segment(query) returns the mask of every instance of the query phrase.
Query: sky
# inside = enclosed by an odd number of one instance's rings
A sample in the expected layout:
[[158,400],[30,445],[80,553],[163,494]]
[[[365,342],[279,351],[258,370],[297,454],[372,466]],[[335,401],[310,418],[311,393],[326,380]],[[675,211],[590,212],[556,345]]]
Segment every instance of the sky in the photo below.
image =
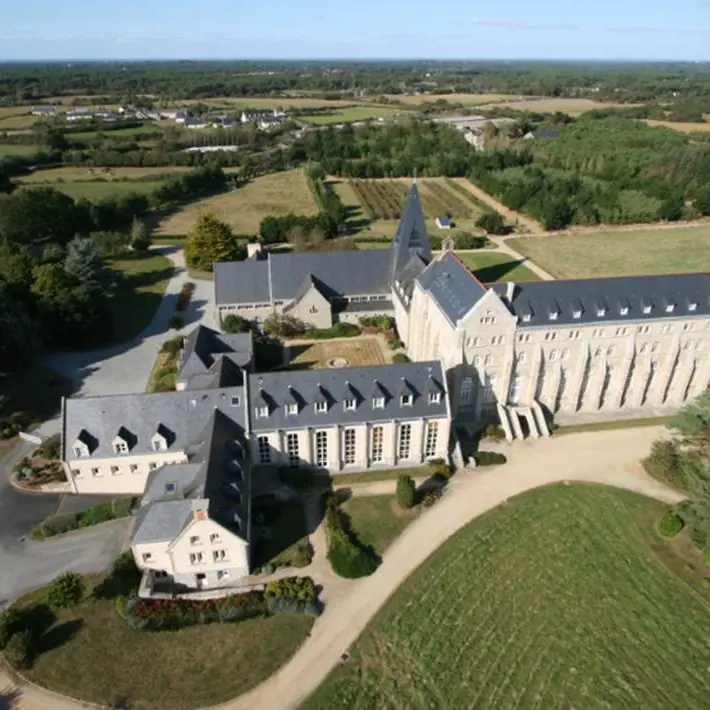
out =
[[693,60],[710,62],[710,0],[598,0],[589,3],[576,0],[507,0],[495,2],[471,0],[238,0],[0,0],[0,60],[103,59],[272,59],[332,58],[395,59],[421,58]]

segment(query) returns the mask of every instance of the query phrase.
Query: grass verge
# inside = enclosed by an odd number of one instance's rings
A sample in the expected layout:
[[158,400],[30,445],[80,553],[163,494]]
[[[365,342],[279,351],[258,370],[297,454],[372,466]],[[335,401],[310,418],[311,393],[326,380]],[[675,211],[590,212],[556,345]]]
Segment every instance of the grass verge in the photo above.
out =
[[578,433],[627,429],[632,428],[658,426],[664,426],[670,421],[671,417],[658,417],[654,418],[644,418],[582,424],[568,425],[560,425],[552,431],[555,436]]

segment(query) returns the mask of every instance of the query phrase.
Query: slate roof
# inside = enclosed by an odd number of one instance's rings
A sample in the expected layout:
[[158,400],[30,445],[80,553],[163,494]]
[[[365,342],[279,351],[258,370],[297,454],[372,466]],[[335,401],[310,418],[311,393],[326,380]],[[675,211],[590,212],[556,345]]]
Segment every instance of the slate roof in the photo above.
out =
[[411,299],[414,283],[419,275],[423,272],[428,263],[418,254],[413,254],[404,267],[402,267],[396,276],[396,281],[401,287],[408,299]]
[[[187,495],[191,487],[195,486],[202,463],[188,463],[186,464],[174,464],[162,466],[150,472],[147,479],[144,493],[140,503],[143,506],[161,500],[183,498]],[[170,490],[169,486],[175,488]]]
[[246,367],[251,363],[253,355],[252,333],[224,334],[202,325],[198,325],[185,339],[179,371],[176,377],[177,381],[188,381],[196,375],[204,375],[210,371],[219,360],[221,354],[231,354],[230,360],[239,367]]
[[[672,318],[710,315],[710,273],[698,273],[591,279],[562,280],[516,283],[510,309],[517,318],[520,328],[556,325],[573,325],[611,322],[638,321],[663,318]],[[507,284],[500,283],[489,286],[505,299]],[[556,318],[549,318],[556,312]]]
[[321,292],[329,299],[352,295],[389,293],[389,261],[382,249],[356,251],[271,254],[267,260],[249,260],[238,262],[223,262],[215,264],[215,298],[217,306],[244,303],[266,303],[270,302],[269,285],[269,265],[270,261],[273,299],[288,301],[297,298],[308,276],[318,280]]
[[432,257],[430,240],[427,231],[420,197],[417,185],[413,182],[396,231],[392,249],[392,260],[390,274],[390,281],[394,282],[399,271],[404,267],[414,254],[418,254],[428,263]]
[[160,501],[144,507],[138,512],[131,541],[134,544],[165,542],[170,542],[180,533],[192,518],[195,501],[189,500],[180,500]]
[[[90,458],[116,457],[111,444],[121,428],[125,428],[130,435],[132,445],[127,455],[143,454],[153,452],[151,440],[161,424],[174,436],[166,451],[182,451],[189,445],[199,442],[203,427],[214,410],[220,410],[244,429],[245,423],[244,387],[144,394],[126,394],[106,396],[70,398],[65,401],[64,414],[64,460],[76,458],[71,449],[80,432],[84,431],[91,438],[94,445],[90,450]],[[240,406],[230,406],[232,396],[240,396]]]
[[452,325],[456,325],[459,320],[464,317],[486,292],[486,288],[465,266],[452,252],[445,252],[440,258],[430,263],[419,276],[417,280],[421,287],[429,293]]
[[[292,428],[328,426],[424,417],[446,417],[446,397],[437,404],[429,404],[427,393],[431,378],[442,391],[446,384],[441,364],[435,361],[378,366],[305,371],[288,371],[249,375],[249,383],[252,424],[252,432],[268,431],[278,428],[288,429]],[[254,410],[254,395],[262,391],[271,401],[269,418],[258,418]],[[399,399],[400,391],[404,385],[415,393],[413,406],[402,406]],[[304,403],[297,415],[286,415],[284,403],[293,402],[294,394]],[[358,393],[358,408],[354,411],[344,411],[343,400],[352,397],[352,391]],[[375,392],[384,392],[385,408],[373,409],[372,399]],[[328,401],[328,410],[324,413],[315,413],[315,399]]]

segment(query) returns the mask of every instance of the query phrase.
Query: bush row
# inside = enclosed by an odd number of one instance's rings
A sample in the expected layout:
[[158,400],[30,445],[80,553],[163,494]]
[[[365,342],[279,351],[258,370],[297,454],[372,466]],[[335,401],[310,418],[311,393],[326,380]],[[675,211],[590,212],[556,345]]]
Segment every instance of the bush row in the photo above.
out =
[[361,331],[360,327],[352,323],[340,322],[329,328],[313,328],[309,329],[305,332],[304,337],[310,339],[326,339],[348,337],[355,337],[360,335]]
[[45,539],[73,530],[84,528],[111,520],[129,516],[136,502],[135,497],[120,497],[104,503],[99,504],[79,513],[62,513],[51,515],[46,518],[33,529],[32,536],[36,539]]
[[474,456],[477,466],[485,466],[502,464],[506,463],[507,459],[505,455],[497,452],[479,451]]

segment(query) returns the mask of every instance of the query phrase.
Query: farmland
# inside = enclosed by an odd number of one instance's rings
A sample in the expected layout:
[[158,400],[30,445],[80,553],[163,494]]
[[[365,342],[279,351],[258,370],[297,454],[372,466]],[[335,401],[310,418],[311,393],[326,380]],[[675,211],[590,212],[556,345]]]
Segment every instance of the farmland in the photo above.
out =
[[659,537],[654,527],[667,507],[632,493],[586,485],[559,485],[527,493],[486,514],[457,533],[403,583],[352,648],[349,657],[304,705],[305,710],[404,708],[478,708],[669,708],[706,707],[710,625],[708,569],[683,536],[670,542]]
[[648,119],[644,122],[650,126],[661,126],[675,130],[682,133],[699,132],[710,132],[710,122],[685,122],[665,121]]
[[460,93],[451,93],[449,94],[429,94],[407,95],[387,95],[387,99],[393,102],[403,104],[414,107],[420,106],[426,103],[431,103],[441,100],[454,104],[458,103],[470,106],[478,106],[491,103],[517,99],[517,97],[503,94],[487,93],[478,94]]
[[149,194],[158,186],[159,182],[141,181],[98,181],[93,181],[58,183],[51,185],[57,190],[75,199],[85,198],[91,201],[97,201],[111,197],[116,197],[132,193]]
[[546,113],[563,112],[572,115],[580,115],[584,113],[595,109],[614,108],[626,106],[632,106],[637,104],[619,104],[598,102],[590,99],[578,98],[555,98],[549,97],[547,98],[518,100],[514,101],[506,101],[491,104],[491,107],[509,108],[522,111],[530,111],[542,113]]
[[148,167],[119,167],[95,168],[83,166],[66,167],[45,169],[39,169],[27,175],[21,177],[22,183],[82,182],[100,179],[107,181],[138,180],[158,180],[169,174],[183,174],[191,168],[180,166]]
[[705,226],[623,230],[572,235],[522,238],[510,240],[510,246],[558,278],[576,278],[610,276],[625,276],[639,274],[694,272],[710,270],[710,223]]
[[37,152],[38,146],[34,145],[16,144],[0,144],[0,158],[8,156],[15,156],[19,155],[23,156],[27,155],[31,155]]
[[299,119],[305,123],[320,125],[336,123],[342,123],[369,120],[379,118],[390,118],[402,112],[406,109],[375,105],[354,105],[339,109],[331,113],[312,115],[314,116],[304,116]]
[[306,182],[305,176],[302,170],[295,169],[271,174],[257,178],[239,189],[188,204],[162,221],[157,229],[157,237],[161,234],[177,235],[186,234],[191,228],[199,215],[206,210],[212,210],[218,217],[228,223],[237,234],[258,234],[261,218],[268,215],[279,216],[291,213],[309,215],[317,213],[317,208]]
[[20,109],[15,109],[15,114],[8,114],[3,117],[0,117],[0,132],[25,129],[31,128],[33,125],[39,121],[38,117],[32,115],[28,113],[22,113]]

